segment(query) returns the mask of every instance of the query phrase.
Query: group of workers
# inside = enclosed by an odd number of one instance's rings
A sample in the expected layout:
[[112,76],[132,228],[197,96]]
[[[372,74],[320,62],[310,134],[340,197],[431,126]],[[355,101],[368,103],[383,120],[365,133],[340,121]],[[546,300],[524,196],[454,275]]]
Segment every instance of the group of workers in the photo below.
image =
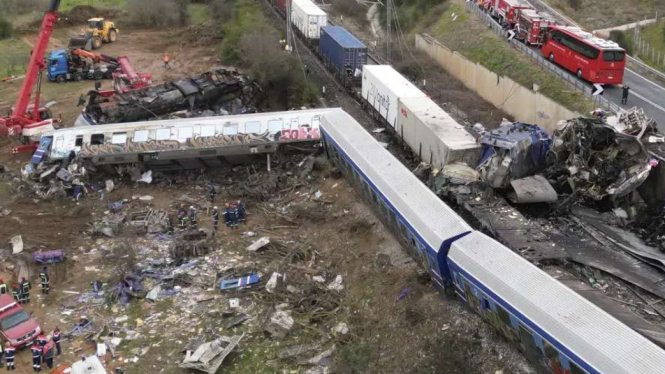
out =
[[[224,220],[227,228],[237,229],[239,224],[246,221],[245,205],[240,201],[236,203],[226,203],[224,208]],[[189,227],[192,229],[197,229],[198,225],[198,211],[194,206],[190,206],[188,211],[184,204],[180,204],[178,208],[177,220],[179,229],[183,230],[187,228],[189,221]],[[175,231],[175,222],[176,218],[172,210],[167,216],[167,232],[172,233]],[[212,212],[213,226],[214,230],[218,229],[220,218],[220,213],[219,208],[215,206]],[[214,193],[211,193],[211,198],[214,202]]]
[[[14,298],[19,304],[26,304],[30,303],[30,291],[32,287],[31,283],[22,276],[20,283],[14,283],[12,286],[11,291]],[[41,286],[41,290],[43,294],[48,294],[50,280],[47,268],[45,266],[39,274]],[[2,278],[0,281],[0,295],[9,293],[9,288]]]
[[[54,356],[62,354],[60,343],[61,339],[59,327],[54,328],[50,342],[43,333],[40,333],[30,347],[33,360],[33,370],[39,373],[42,369],[41,365],[44,361],[48,367],[52,369]],[[22,276],[21,282],[13,285],[11,290],[14,298],[18,303],[25,304],[30,303],[30,297],[31,283]],[[7,370],[16,370],[15,359],[16,351],[17,347],[8,342],[3,347],[0,343],[0,368],[4,358]],[[50,279],[47,268],[45,266],[39,274],[42,294],[49,294],[49,289]],[[9,286],[0,278],[0,295],[9,293]]]
[[[61,356],[62,352],[60,343],[61,339],[60,329],[56,326],[51,336],[50,342],[43,333],[43,332],[39,334],[30,347],[33,363],[33,371],[38,372],[42,371],[42,361],[47,365],[49,369],[53,368],[53,362],[55,355]],[[2,360],[6,360],[6,369],[9,371],[16,370],[15,357],[17,348],[8,341],[3,348],[0,343],[0,367],[2,364]]]

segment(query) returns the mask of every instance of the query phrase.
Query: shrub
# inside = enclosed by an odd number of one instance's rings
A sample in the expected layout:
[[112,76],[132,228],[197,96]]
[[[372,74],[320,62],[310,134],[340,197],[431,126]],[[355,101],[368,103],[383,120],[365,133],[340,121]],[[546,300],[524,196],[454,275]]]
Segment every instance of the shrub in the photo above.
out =
[[13,28],[11,22],[1,17],[0,18],[0,40],[9,38],[11,37],[13,32]]
[[35,11],[41,12],[45,12],[48,8],[50,1],[48,0],[0,0],[0,6],[4,13],[18,14],[25,13]]
[[187,24],[189,20],[189,16],[187,8],[189,4],[189,0],[128,0],[128,9],[130,16],[130,21],[133,25],[148,27],[166,27],[174,25],[182,26]]
[[582,0],[568,0],[568,4],[571,5],[569,6],[575,10],[577,10],[581,7],[582,3]]
[[620,30],[614,30],[610,32],[609,39],[615,42],[625,49],[628,54],[633,54],[633,44],[631,38],[627,37],[625,32]]

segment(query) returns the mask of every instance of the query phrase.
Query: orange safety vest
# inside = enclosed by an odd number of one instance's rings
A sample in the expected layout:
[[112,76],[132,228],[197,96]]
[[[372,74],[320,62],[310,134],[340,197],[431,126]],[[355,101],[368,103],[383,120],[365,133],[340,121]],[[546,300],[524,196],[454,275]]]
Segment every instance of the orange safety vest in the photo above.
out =
[[170,56],[166,55],[164,57],[164,62],[169,62],[169,57]]

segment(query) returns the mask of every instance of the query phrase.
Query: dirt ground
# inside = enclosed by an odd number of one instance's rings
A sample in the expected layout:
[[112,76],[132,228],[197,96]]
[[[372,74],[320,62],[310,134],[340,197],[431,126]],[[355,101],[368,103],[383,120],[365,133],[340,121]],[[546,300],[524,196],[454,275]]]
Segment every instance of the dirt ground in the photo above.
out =
[[[428,281],[419,276],[418,268],[343,180],[334,178],[329,165],[319,160],[313,173],[300,177],[303,154],[281,154],[267,173],[263,159],[248,166],[162,175],[152,185],[136,184],[112,175],[94,175],[94,180],[115,179],[116,188],[103,196],[92,192],[77,203],[70,198],[40,200],[27,188],[21,188],[18,171],[29,155],[12,156],[0,151],[0,163],[9,170],[0,175],[0,206],[12,214],[0,218],[0,248],[5,250],[0,274],[7,277],[28,272],[33,284],[37,284],[37,265],[32,264],[30,254],[41,250],[64,250],[68,255],[65,263],[51,266],[53,292],[47,298],[33,290],[33,302],[26,307],[49,333],[57,324],[64,333],[71,330],[82,317],[95,321],[92,333],[109,324],[121,339],[114,359],[110,353],[102,357],[110,370],[121,366],[127,373],[185,373],[175,365],[184,358],[183,349],[195,336],[211,340],[216,336],[246,334],[237,352],[231,354],[223,364],[225,373],[303,373],[315,366],[307,363],[309,359],[335,346],[329,367],[331,373],[530,373],[534,371],[517,350],[501,340],[486,323],[460,306],[457,301],[436,293]],[[178,262],[157,270],[183,272],[188,280],[170,285],[169,293],[157,301],[147,301],[142,295],[125,305],[105,300],[100,303],[91,298],[91,282],[101,280],[106,297],[124,274],[133,270],[146,270],[156,261],[167,258],[170,240],[151,234],[133,235],[121,230],[117,237],[96,236],[91,233],[93,224],[108,215],[108,202],[126,201],[123,213],[147,209],[172,209],[183,194],[199,205],[199,222],[204,229],[211,229],[205,185],[211,180],[219,189],[217,204],[241,198],[247,206],[248,222],[236,232],[222,227],[210,243],[210,252],[189,270],[180,270]],[[124,29],[117,44],[107,45],[100,51],[109,55],[128,55],[139,72],[151,73],[157,83],[182,76],[190,76],[217,66],[217,48],[205,48],[193,28],[169,32]],[[93,88],[93,81],[66,84],[44,83],[45,100],[58,100],[53,109],[57,116],[61,112],[66,125],[73,123],[79,109],[75,106],[79,96]],[[345,91],[320,69],[313,68],[310,79],[329,88],[320,105],[342,107],[369,129],[377,125]],[[270,338],[263,331],[264,322],[278,304],[286,304],[296,324],[285,338]],[[262,276],[260,285],[240,292],[222,293],[217,286],[218,280],[231,273],[255,272]],[[63,342],[64,354],[55,364],[71,363],[84,354],[95,354],[95,344],[81,334]],[[445,97],[460,97],[461,85],[433,72],[428,81],[450,89],[440,92],[442,102]],[[272,294],[264,289],[272,272],[286,274],[286,284],[295,287]],[[10,106],[21,82],[0,83],[0,108]],[[22,234],[26,253],[15,257],[8,254],[8,238]],[[390,143],[390,149],[412,166],[415,160],[386,134],[377,134],[378,139]],[[244,249],[261,236],[270,237],[271,245],[256,254]],[[29,352],[22,350],[18,356],[18,373],[31,373]],[[459,104],[460,119],[468,112],[482,118],[482,111],[474,112],[472,95]],[[62,46],[75,27],[56,31],[53,46]],[[326,287],[337,275],[342,275],[344,291],[332,291]],[[251,319],[236,327],[226,328],[231,319],[245,313]],[[306,346],[305,353],[284,357],[284,347]],[[340,323],[347,323],[350,334],[336,337],[331,330]],[[305,63],[314,67],[315,58],[301,46],[300,53]],[[172,70],[162,68],[163,53],[170,53]],[[144,278],[145,291],[150,291],[158,283],[152,278]],[[229,299],[239,298],[240,309],[230,310]],[[487,122],[497,123],[501,115],[493,112]],[[0,141],[3,150],[10,149],[7,140]],[[314,276],[324,276],[324,284],[313,280]],[[479,121],[472,114],[467,117],[469,122]],[[149,202],[137,198],[151,195]],[[318,199],[313,196],[318,190],[323,194]]]

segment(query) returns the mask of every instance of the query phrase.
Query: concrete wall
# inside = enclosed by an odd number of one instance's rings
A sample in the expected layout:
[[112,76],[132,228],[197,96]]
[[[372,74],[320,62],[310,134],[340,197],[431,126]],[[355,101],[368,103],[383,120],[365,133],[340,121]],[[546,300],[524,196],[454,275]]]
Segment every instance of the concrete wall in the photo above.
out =
[[421,34],[416,36],[416,47],[430,56],[449,73],[464,83],[466,87],[477,93],[483,98],[512,116],[518,121],[531,124],[537,124],[551,134],[559,121],[582,116],[580,114],[569,110],[551,99],[520,85],[507,77],[502,77],[482,66],[467,59],[462,55],[447,48],[430,36]]

